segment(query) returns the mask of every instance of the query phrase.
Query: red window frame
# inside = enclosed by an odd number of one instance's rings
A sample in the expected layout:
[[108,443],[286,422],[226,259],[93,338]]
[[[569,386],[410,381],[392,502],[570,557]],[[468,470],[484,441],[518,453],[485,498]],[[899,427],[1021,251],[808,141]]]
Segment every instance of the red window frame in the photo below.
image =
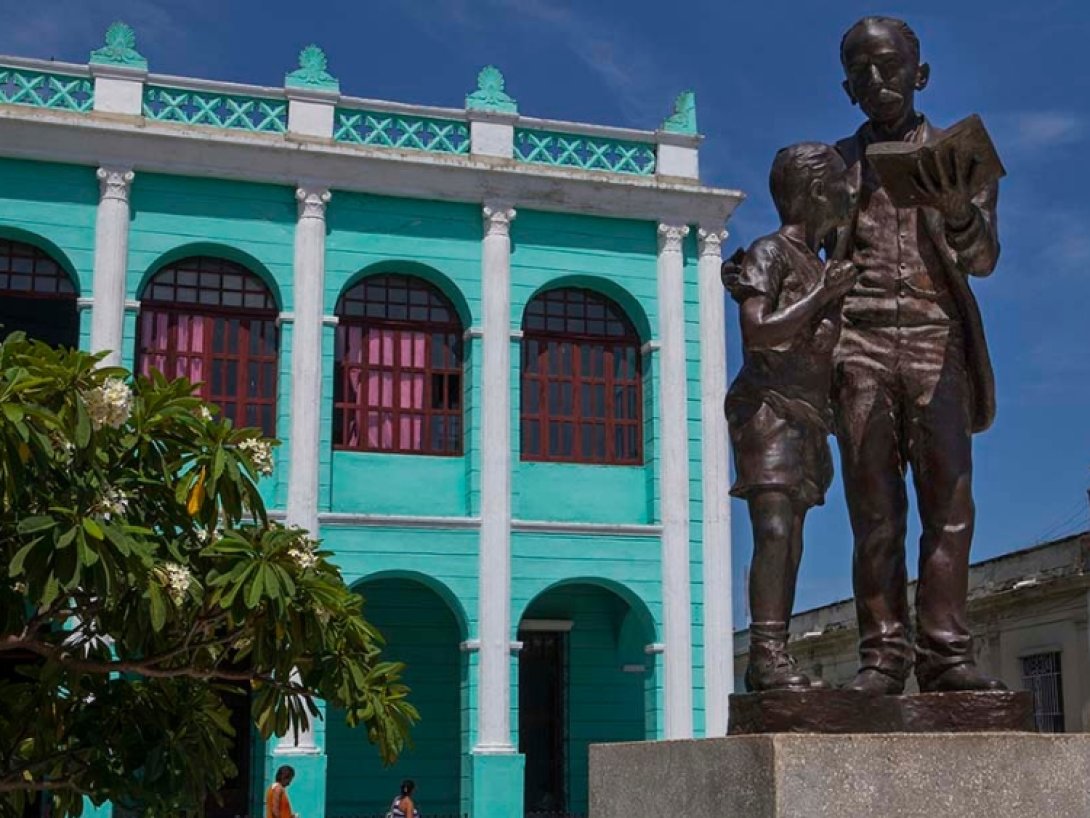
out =
[[219,406],[223,417],[231,419],[236,425],[258,427],[269,437],[275,434],[279,351],[278,308],[272,291],[258,276],[242,265],[217,257],[197,256],[176,261],[160,269],[146,285],[141,302],[137,348],[137,368],[145,376],[153,367],[169,377],[185,376],[200,384],[197,391],[202,398]]
[[520,415],[522,460],[623,465],[643,464],[643,423],[642,360],[639,335],[621,308],[605,296],[584,288],[561,288],[540,293],[527,305],[523,320]]
[[436,287],[412,275],[384,274],[366,277],[343,293],[335,310],[338,320],[335,348],[334,448],[340,450],[440,456],[462,456],[464,448],[463,399],[463,325],[450,301]]

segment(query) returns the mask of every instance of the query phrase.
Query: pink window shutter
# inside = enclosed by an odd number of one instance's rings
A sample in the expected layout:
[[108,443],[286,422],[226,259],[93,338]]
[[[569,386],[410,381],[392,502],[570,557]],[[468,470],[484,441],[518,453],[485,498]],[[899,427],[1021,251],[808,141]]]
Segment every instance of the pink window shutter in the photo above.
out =
[[404,450],[419,451],[423,449],[423,418],[425,383],[425,360],[427,336],[419,332],[402,332],[400,340],[401,378],[399,386],[400,430],[400,448]]

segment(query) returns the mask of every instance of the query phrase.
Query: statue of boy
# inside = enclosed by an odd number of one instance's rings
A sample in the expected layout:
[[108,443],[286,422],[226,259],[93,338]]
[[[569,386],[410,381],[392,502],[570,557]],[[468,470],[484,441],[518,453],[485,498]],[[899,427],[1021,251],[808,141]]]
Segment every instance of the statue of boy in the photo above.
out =
[[754,548],[749,587],[751,615],[749,664],[744,678],[748,691],[811,688],[811,679],[796,670],[787,648],[787,629],[794,601],[805,515],[811,507],[821,504],[832,479],[832,461],[827,439],[832,427],[829,400],[833,350],[839,337],[841,301],[856,282],[853,264],[835,260],[823,263],[817,254],[823,238],[845,222],[853,207],[843,161],[834,148],[820,143],[800,143],[778,151],[770,175],[770,192],[782,222],[780,229],[755,241],[740,261],[738,255],[724,265],[724,281],[739,304],[745,363],[730,388],[725,403],[738,476],[730,493],[747,501],[753,529]]

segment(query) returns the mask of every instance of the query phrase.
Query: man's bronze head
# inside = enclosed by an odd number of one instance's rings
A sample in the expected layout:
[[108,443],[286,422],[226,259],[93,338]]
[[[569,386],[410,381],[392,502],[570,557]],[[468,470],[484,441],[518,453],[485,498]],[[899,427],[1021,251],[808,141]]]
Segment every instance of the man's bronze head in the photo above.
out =
[[848,29],[841,41],[840,54],[846,77],[843,86],[853,104],[858,104],[871,122],[883,126],[891,127],[903,121],[914,112],[914,93],[926,88],[931,68],[920,60],[920,45],[917,36],[903,20],[886,17],[865,17]]

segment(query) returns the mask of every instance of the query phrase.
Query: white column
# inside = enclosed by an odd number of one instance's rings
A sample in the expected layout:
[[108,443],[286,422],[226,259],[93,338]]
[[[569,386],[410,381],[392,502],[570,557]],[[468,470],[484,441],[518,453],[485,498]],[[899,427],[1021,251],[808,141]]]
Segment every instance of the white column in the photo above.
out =
[[488,204],[483,208],[484,232],[482,255],[483,316],[482,321],[483,395],[481,405],[481,519],[479,557],[479,643],[478,740],[475,753],[514,753],[510,725],[510,598],[511,440],[510,356],[510,224],[516,212],[504,204]]
[[683,225],[659,224],[658,282],[660,353],[661,491],[662,555],[665,691],[665,739],[691,738],[693,733],[689,501],[689,468],[684,306],[684,275],[683,240],[689,229]]
[[91,351],[110,351],[102,365],[115,366],[120,364],[125,302],[130,210],[129,194],[134,174],[129,168],[101,167],[97,171],[100,187],[100,199],[96,215],[95,244],[93,260],[93,302],[91,320]]
[[[316,744],[313,728],[313,720],[317,717],[309,716],[311,720],[306,728],[300,728],[298,732],[290,731],[282,737],[277,740],[274,755],[280,756],[289,755],[319,755],[321,751]],[[296,684],[301,684],[301,678],[297,669],[293,669],[291,673],[291,681]],[[305,708],[301,697],[297,700]]]
[[331,194],[326,186],[304,185],[297,188],[298,214],[294,250],[294,318],[293,327],[290,447],[290,466],[286,516],[288,524],[305,528],[315,537],[318,533],[318,486],[322,372],[321,345],[324,294],[326,210]]
[[706,736],[725,736],[727,732],[728,695],[733,692],[733,651],[731,573],[731,544],[727,426],[722,404],[727,386],[725,293],[720,276],[722,243],[728,234],[716,226],[699,229],[699,284],[703,489],[703,590]]

